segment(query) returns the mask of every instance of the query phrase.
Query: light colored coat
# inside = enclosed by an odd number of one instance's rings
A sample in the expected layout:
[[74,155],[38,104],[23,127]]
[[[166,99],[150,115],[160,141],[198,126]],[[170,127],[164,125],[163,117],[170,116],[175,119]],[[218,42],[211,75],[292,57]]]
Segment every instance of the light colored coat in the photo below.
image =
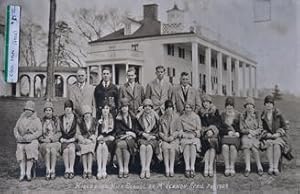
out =
[[191,105],[194,112],[198,112],[201,106],[200,92],[195,89],[196,88],[190,87],[189,88],[187,92],[187,101],[185,101],[184,96],[181,85],[178,86],[174,87],[173,90],[172,100],[175,106],[176,111],[182,114],[184,109],[184,105],[187,103]]
[[24,112],[23,112],[18,120],[14,129],[14,135],[16,139],[17,143],[29,143],[33,141],[33,140],[37,140],[42,134],[42,124],[40,120],[37,116],[36,113],[33,113],[33,115],[29,117],[26,117]]
[[91,107],[92,109],[92,114],[94,118],[96,115],[95,102],[94,97],[94,93],[95,87],[87,83],[86,82],[82,89],[80,89],[77,82],[73,83],[75,84],[69,86],[68,93],[68,99],[72,100],[74,104],[74,109],[77,114],[82,115],[82,107],[83,105],[87,105]]
[[129,101],[129,108],[136,116],[139,107],[142,106],[143,101],[145,98],[144,88],[139,83],[135,83],[134,88],[131,87],[128,82],[121,86],[120,89],[120,93],[119,91],[120,99],[126,97]]
[[168,82],[165,78],[162,82],[162,84],[159,83],[158,79],[155,79],[148,84],[146,88],[146,98],[148,98],[152,100],[153,104],[153,108],[156,112],[160,113],[164,113],[164,105],[165,101],[172,98],[172,86],[170,82]]

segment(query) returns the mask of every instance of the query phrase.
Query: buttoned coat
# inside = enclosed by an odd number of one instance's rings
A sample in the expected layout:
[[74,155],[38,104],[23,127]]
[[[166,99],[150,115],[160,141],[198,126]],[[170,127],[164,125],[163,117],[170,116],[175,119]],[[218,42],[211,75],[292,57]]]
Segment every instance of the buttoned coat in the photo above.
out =
[[177,113],[178,111],[181,115],[182,114],[184,109],[184,105],[187,103],[191,105],[194,112],[198,112],[199,108],[200,110],[201,104],[200,93],[195,88],[191,87],[188,88],[187,94],[187,98],[186,102],[185,100],[182,87],[183,86],[179,85],[175,87],[174,86],[172,96],[172,100],[175,106]]
[[143,86],[138,83],[135,83],[134,88],[131,87],[127,81],[127,83],[120,87],[119,95],[120,93],[120,99],[123,98],[127,98],[129,101],[129,110],[135,115],[137,114],[138,110],[139,107],[142,106],[143,100],[145,99],[145,95]]
[[166,80],[167,79],[162,80],[162,84],[159,83],[158,79],[155,79],[148,84],[146,88],[146,98],[148,98],[152,100],[153,104],[153,109],[161,115],[161,113],[164,113],[164,105],[165,101],[172,98],[172,87],[171,83]]
[[74,105],[74,109],[75,111],[78,115],[82,115],[82,107],[83,105],[87,105],[91,107],[92,109],[92,114],[94,118],[96,115],[95,103],[94,94],[95,87],[87,83],[86,82],[82,89],[79,87],[78,82],[76,82],[70,86],[68,90],[68,99],[72,100]]

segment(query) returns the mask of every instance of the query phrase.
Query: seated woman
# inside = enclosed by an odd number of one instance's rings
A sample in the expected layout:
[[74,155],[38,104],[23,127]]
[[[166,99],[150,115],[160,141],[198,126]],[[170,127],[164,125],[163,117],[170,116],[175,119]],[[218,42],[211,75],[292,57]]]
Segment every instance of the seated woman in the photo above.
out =
[[239,125],[240,113],[234,109],[234,100],[232,97],[228,97],[225,101],[225,111],[221,113],[221,126],[219,132],[221,138],[222,152],[224,158],[225,166],[225,173],[224,171],[225,176],[234,176],[235,174],[235,163],[237,156],[237,150],[239,149],[240,143],[240,135],[239,131],[240,131]]
[[141,169],[140,178],[142,179],[146,177],[147,179],[150,178],[150,165],[152,160],[153,152],[153,151],[157,154],[159,154],[158,132],[159,128],[159,117],[155,111],[153,109],[153,105],[151,100],[149,99],[145,99],[143,103],[143,111],[140,112],[137,116],[139,126],[137,127],[136,132],[138,138],[139,152],[140,150]]
[[212,102],[211,96],[205,95],[202,98],[202,106],[199,111],[198,113],[200,117],[202,126],[203,127],[202,132],[201,138],[202,148],[202,153],[205,153],[204,158],[205,162],[204,169],[204,175],[205,177],[209,175],[211,178],[213,175],[213,166],[215,158],[216,152],[217,151],[219,151],[219,135],[218,137],[221,120],[221,118],[218,110]]
[[165,168],[165,173],[166,177],[173,177],[174,175],[174,169],[175,155],[178,150],[179,152],[179,138],[178,140],[179,133],[178,129],[179,123],[179,118],[178,114],[174,111],[174,106],[171,100],[167,100],[165,103],[165,112],[160,119],[159,138],[160,136],[161,141],[161,145],[163,156]]
[[110,155],[110,158],[112,158],[115,146],[114,140],[115,138],[115,133],[114,126],[115,122],[113,117],[110,111],[111,111],[110,106],[106,103],[105,103],[101,111],[102,113],[100,118],[98,121],[99,125],[98,127],[97,148],[96,147],[97,164],[98,168],[97,179],[103,179],[107,177],[106,167]]
[[250,97],[247,97],[244,106],[245,110],[246,109],[242,115],[241,113],[240,122],[240,130],[242,137],[241,141],[242,143],[242,148],[244,152],[246,168],[244,176],[248,177],[251,171],[250,166],[251,168],[251,157],[250,155],[251,151],[253,152],[256,162],[258,170],[258,173],[261,177],[263,174],[263,170],[260,159],[260,152],[259,154],[260,146],[260,141],[262,130],[262,123],[258,113],[255,109],[254,99]]
[[196,153],[201,151],[200,134],[201,136],[201,121],[199,117],[196,113],[194,113],[191,105],[189,104],[185,104],[184,108],[184,112],[182,116],[180,116],[179,120],[180,124],[179,125],[181,140],[180,145],[181,143],[181,151],[183,151],[184,158],[185,164],[185,176],[188,178],[194,178],[195,174],[195,167]]
[[66,100],[64,104],[64,114],[59,117],[60,126],[61,130],[62,136],[60,139],[61,145],[61,150],[63,157],[65,167],[65,171],[64,178],[69,179],[67,178],[71,179],[74,178],[74,173],[75,153],[76,149],[77,151],[78,145],[76,141],[76,133],[79,121],[78,120],[77,116],[73,113],[74,108],[73,103],[71,100]]
[[82,117],[78,129],[77,127],[77,132],[76,139],[78,139],[78,143],[80,148],[80,151],[76,153],[81,156],[82,161],[83,165],[83,179],[87,179],[85,178],[91,179],[92,177],[92,170],[93,158],[96,145],[96,140],[98,131],[97,127],[98,127],[97,121],[92,117],[92,108],[88,105],[83,105],[82,108]]
[[136,151],[136,137],[135,130],[137,126],[137,122],[136,118],[132,115],[130,114],[129,109],[129,102],[127,98],[124,98],[120,99],[120,107],[121,109],[118,114],[116,118],[115,131],[116,129],[116,154],[118,162],[119,169],[119,173],[118,177],[121,178],[127,178],[129,175],[129,165],[130,157],[134,155]]
[[43,131],[42,135],[39,139],[40,143],[40,151],[42,155],[45,160],[46,166],[46,180],[55,179],[56,175],[55,171],[57,156],[59,154],[61,147],[61,143],[60,145],[59,139],[61,136],[60,126],[59,121],[57,117],[53,115],[54,111],[54,108],[52,103],[50,102],[46,102],[44,106],[44,111],[45,115],[42,119],[42,131]]
[[16,139],[17,144],[16,155],[17,160],[20,165],[20,176],[19,180],[22,181],[25,179],[25,172],[28,181],[31,181],[31,169],[34,161],[38,160],[38,145],[39,147],[38,139],[42,134],[42,125],[40,120],[37,116],[35,110],[35,105],[33,101],[27,101],[25,106],[24,111],[19,118],[14,129],[14,135]]
[[274,100],[272,96],[266,96],[264,100],[264,109],[261,116],[263,129],[262,140],[262,148],[267,150],[267,155],[269,163],[269,168],[268,172],[271,176],[273,174],[276,176],[280,175],[279,174],[278,166],[281,156],[282,152],[288,145],[286,141],[285,142],[286,130],[286,123],[284,118],[279,109],[275,108],[274,105]]

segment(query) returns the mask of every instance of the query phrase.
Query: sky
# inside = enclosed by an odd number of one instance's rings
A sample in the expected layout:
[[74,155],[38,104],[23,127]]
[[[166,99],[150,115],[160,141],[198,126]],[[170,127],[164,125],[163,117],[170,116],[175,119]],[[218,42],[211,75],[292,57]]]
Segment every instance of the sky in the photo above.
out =
[[[107,8],[114,7],[120,8],[128,11],[133,18],[142,18],[143,4],[154,3],[158,4],[159,8],[159,18],[162,22],[166,22],[166,10],[171,9],[176,2],[178,7],[185,10],[187,20],[193,21],[209,29],[212,33],[221,34],[221,41],[234,43],[242,51],[247,50],[257,62],[257,83],[259,88],[273,88],[275,84],[278,84],[280,89],[285,90],[300,95],[300,56],[297,54],[300,47],[300,41],[297,34],[300,34],[300,2],[297,0],[269,0],[270,4],[270,20],[265,22],[254,22],[255,17],[254,10],[255,2],[260,0],[84,0],[57,0],[57,20],[63,19],[68,21],[72,20],[71,12],[82,7],[89,8],[93,8],[100,11]],[[20,4],[22,7],[22,16],[28,18],[44,27],[46,32],[48,28],[49,6],[49,0],[0,0],[0,14],[3,15],[7,4]]]

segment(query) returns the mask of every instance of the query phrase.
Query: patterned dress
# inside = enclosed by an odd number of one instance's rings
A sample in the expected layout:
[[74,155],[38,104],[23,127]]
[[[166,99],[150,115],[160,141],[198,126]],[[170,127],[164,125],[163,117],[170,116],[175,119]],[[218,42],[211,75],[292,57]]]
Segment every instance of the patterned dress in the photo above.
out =
[[[201,150],[201,144],[200,140],[201,130],[201,121],[199,117],[196,113],[192,112],[189,116],[189,114],[183,114],[179,119],[179,123],[180,130],[183,135],[182,140],[181,138],[180,145],[180,150],[182,153],[186,145],[195,145],[196,147],[197,152],[200,152]],[[184,136],[190,136],[189,138]]]
[[[261,148],[260,147],[260,140],[262,133],[262,123],[260,118],[258,112],[255,112],[251,114],[246,111],[240,116],[240,128],[242,136],[242,140],[241,138],[242,144],[242,149],[249,149],[253,147],[257,149]],[[252,136],[250,133],[250,132],[254,134]]]
[[60,138],[62,134],[61,135],[59,120],[57,117],[54,116],[50,118],[45,117],[41,119],[42,123],[43,131],[42,135],[39,139],[40,143],[40,149],[41,155],[42,155],[44,159],[46,154],[47,149],[52,149],[56,150],[57,154],[59,154],[61,148],[61,144],[59,141]]
[[[78,143],[80,147],[80,151],[76,153],[78,154],[76,155],[81,155],[89,153],[95,154],[94,153],[96,145],[97,131],[97,125],[98,127],[96,120],[92,118],[91,120],[85,120],[84,117],[79,125],[79,131],[77,128],[77,133],[76,138],[78,139]],[[91,142],[86,144],[86,143],[83,142],[86,140],[91,140]]]

